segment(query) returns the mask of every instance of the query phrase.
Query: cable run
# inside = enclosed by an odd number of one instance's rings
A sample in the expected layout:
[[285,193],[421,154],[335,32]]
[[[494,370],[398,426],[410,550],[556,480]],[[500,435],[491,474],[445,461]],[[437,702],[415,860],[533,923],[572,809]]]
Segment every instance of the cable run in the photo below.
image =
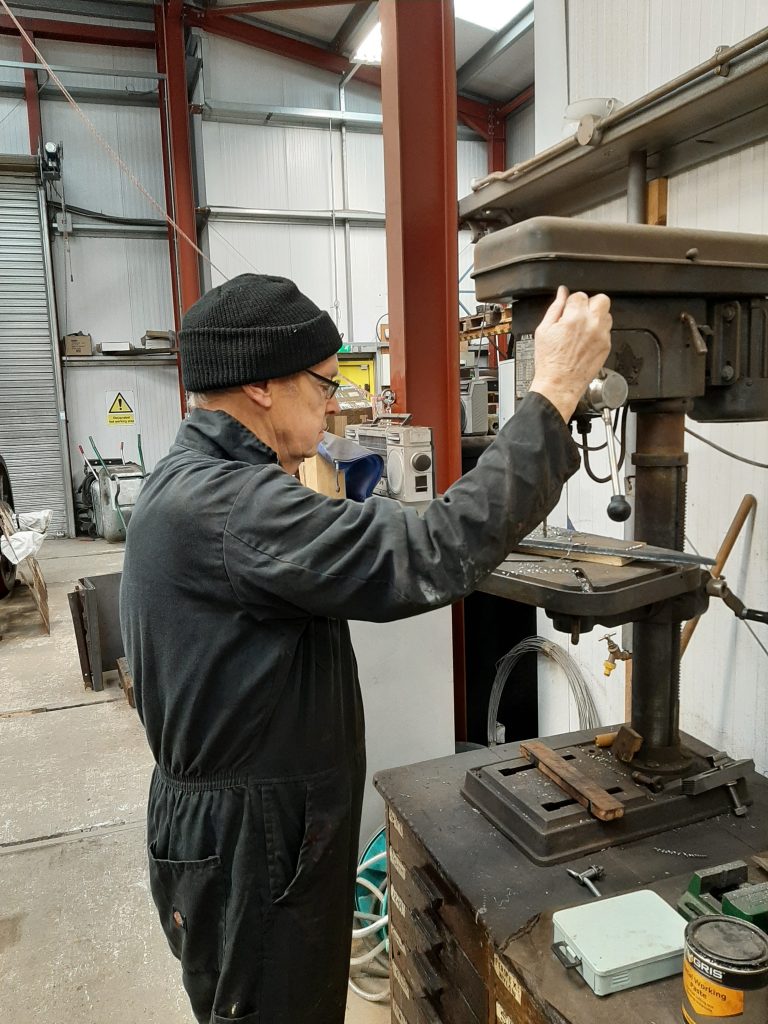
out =
[[758,468],[768,469],[768,463],[762,463],[737,454],[719,445],[686,427],[684,431],[706,445],[729,457],[746,464],[754,466]]

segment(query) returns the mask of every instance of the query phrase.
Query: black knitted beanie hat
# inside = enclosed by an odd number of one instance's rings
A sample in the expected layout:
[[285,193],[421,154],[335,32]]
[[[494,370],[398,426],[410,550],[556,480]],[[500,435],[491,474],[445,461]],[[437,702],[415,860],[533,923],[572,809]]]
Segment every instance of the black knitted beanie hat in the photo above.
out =
[[242,274],[209,291],[186,312],[179,335],[182,375],[185,388],[192,392],[204,392],[291,375],[324,361],[337,352],[342,344],[340,334],[328,313],[321,310],[288,279],[266,275]]

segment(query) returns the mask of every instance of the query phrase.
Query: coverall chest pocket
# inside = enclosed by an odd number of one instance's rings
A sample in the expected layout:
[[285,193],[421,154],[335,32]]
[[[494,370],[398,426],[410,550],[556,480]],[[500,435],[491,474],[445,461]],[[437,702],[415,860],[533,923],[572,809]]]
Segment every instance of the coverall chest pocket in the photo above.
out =
[[214,856],[203,860],[179,861],[157,858],[154,842],[149,846],[149,872],[151,892],[159,913],[163,929],[172,951],[181,962],[184,972],[188,974],[219,972],[224,935],[225,905],[225,885],[220,857]]

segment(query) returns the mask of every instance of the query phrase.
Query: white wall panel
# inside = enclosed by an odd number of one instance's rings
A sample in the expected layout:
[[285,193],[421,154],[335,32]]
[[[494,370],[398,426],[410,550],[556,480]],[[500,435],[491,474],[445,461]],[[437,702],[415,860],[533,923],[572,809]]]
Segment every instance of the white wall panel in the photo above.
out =
[[338,77],[298,62],[289,60],[243,44],[206,35],[203,37],[204,81],[204,92],[207,103],[233,102],[333,109],[339,109]]
[[349,204],[350,208],[384,213],[385,208],[384,160],[383,151],[383,136],[379,134],[347,132],[347,157]]
[[[343,229],[336,228],[336,276],[334,272],[333,232],[330,226],[315,225],[218,222],[210,238],[210,257],[227,279],[245,272],[267,273],[288,277],[322,309],[326,309],[339,325],[340,330],[346,332],[346,299],[343,257]],[[214,270],[212,274],[213,286],[222,283],[222,276]],[[336,315],[335,304],[337,294],[339,306],[338,319]]]
[[[22,60],[20,42],[18,38],[3,36],[0,39],[0,60],[17,61]],[[0,67],[0,83],[23,84],[24,80],[24,72],[20,69],[4,67]]]
[[[330,210],[333,202],[338,210],[342,205],[341,168],[341,150],[339,133],[307,128],[206,122],[203,127],[207,203],[213,206],[233,206],[245,208]],[[333,148],[333,185],[331,178],[331,144]]]
[[535,105],[531,103],[506,119],[507,166],[510,167],[531,158],[535,153]]
[[[151,471],[168,450],[174,439],[181,421],[178,373],[175,363],[142,363],[139,358],[127,365],[122,361],[117,364],[68,361],[64,368],[68,430],[74,484],[81,482],[83,461],[77,446],[82,444],[88,458],[93,462],[93,453],[87,438],[92,435],[103,458],[119,458],[121,441],[125,444],[126,461],[138,461],[137,434],[141,435],[142,447],[146,468]],[[136,423],[132,426],[116,426],[108,424],[106,412],[108,395],[111,401],[118,392],[133,394]]]
[[345,88],[345,106],[347,110],[356,112],[381,114],[381,95],[380,90],[374,86],[366,85],[353,80]]
[[471,181],[475,178],[486,176],[488,169],[487,144],[483,141],[459,140],[457,146],[457,168],[458,198],[465,196],[471,191]]
[[[69,204],[120,216],[157,218],[161,215],[143,196],[101,146],[78,114],[66,103],[56,101],[42,102],[42,120],[45,138],[63,142],[63,186]],[[116,105],[82,104],[83,111],[144,187],[164,209],[164,195],[159,114],[155,109]]]
[[173,329],[168,244],[166,239],[95,238],[72,236],[69,241],[69,253],[62,237],[55,237],[53,244],[53,257],[60,330],[62,334],[80,331],[92,334],[94,342],[140,340],[147,329]]
[[570,100],[614,96],[627,103],[712,56],[718,45],[732,45],[766,25],[766,0],[569,0]]
[[355,343],[369,343],[376,339],[375,326],[378,319],[387,313],[387,271],[385,230],[375,227],[352,226],[350,236],[351,267],[354,310]]
[[23,97],[8,97],[0,96],[0,153],[7,154],[20,154],[29,153],[29,145],[30,145],[26,104]]

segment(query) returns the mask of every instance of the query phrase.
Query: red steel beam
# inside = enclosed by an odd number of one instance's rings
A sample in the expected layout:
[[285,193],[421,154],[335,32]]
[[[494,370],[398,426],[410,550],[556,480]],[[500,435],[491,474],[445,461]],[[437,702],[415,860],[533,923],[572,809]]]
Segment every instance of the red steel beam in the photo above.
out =
[[[383,40],[382,94],[391,383],[397,397],[397,409],[410,412],[415,422],[432,427],[438,490],[444,490],[462,474],[459,417],[459,382],[456,129],[457,114],[453,0],[413,3],[379,0]],[[458,738],[466,737],[466,688],[464,664],[463,607],[458,604],[453,613],[455,731]]]
[[212,17],[217,17],[248,14],[258,14],[276,11],[293,10],[316,7],[337,6],[344,4],[349,4],[352,0],[264,0],[260,2],[255,2],[238,4],[236,5],[213,8],[208,12]]
[[[54,20],[24,18],[19,20],[25,29],[39,38],[61,41],[138,48],[155,48],[154,33],[149,30],[118,28],[103,25],[75,22],[62,22]],[[13,22],[7,15],[0,15],[0,35],[17,35],[18,31]]]
[[[181,0],[168,0],[161,8],[158,23],[158,34],[163,39],[158,45],[162,48],[161,59],[165,61],[168,108],[168,131],[170,143],[170,173],[173,203],[173,217],[179,228],[192,240],[196,242],[197,236],[190,150],[189,113],[185,61],[185,33]],[[201,294],[198,255],[189,243],[180,234],[176,234],[176,257],[178,269],[179,307],[182,314],[199,299]],[[180,379],[182,413],[185,411],[185,393]]]
[[[212,16],[212,12],[186,8],[185,13],[187,24],[201,28],[215,35],[258,48],[301,62],[338,75],[344,75],[351,67],[348,59],[334,52],[243,22]],[[381,79],[379,68],[365,66],[358,69],[355,80],[380,87]]]
[[[41,110],[39,96],[39,87],[36,70],[31,69],[24,69],[24,87],[29,130],[30,152],[34,156],[40,151],[42,140],[42,131]],[[31,46],[24,37],[21,37],[21,60],[28,63],[37,63],[37,56]],[[34,34],[30,32],[30,40],[34,42]]]
[[531,85],[506,103],[498,108],[496,112],[499,119],[503,120],[515,111],[533,100],[534,96],[534,86]]

